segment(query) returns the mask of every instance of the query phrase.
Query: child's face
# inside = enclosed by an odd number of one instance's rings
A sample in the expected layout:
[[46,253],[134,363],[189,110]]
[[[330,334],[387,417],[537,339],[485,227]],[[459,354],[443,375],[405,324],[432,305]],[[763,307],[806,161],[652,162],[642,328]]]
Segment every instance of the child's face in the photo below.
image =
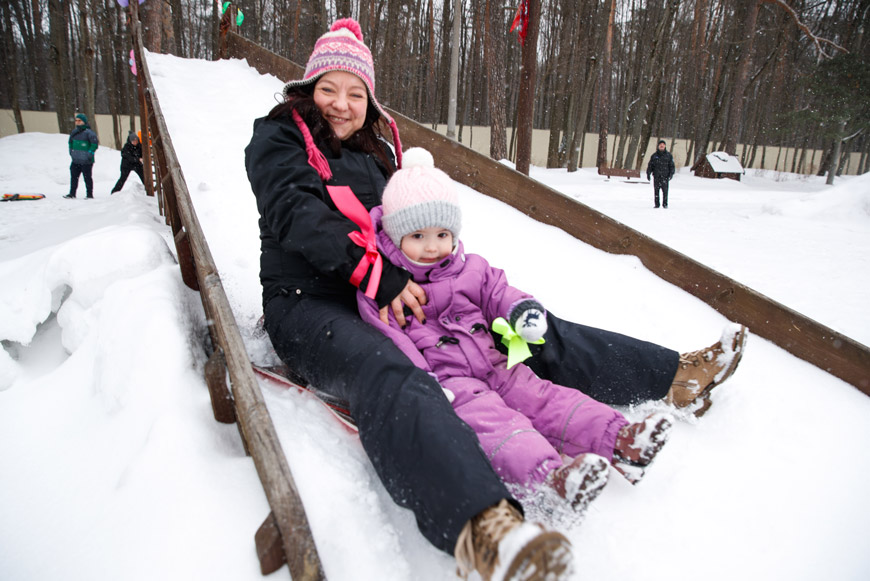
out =
[[436,263],[450,254],[453,248],[453,234],[448,230],[437,227],[428,227],[404,236],[401,241],[401,250],[410,260],[425,264]]

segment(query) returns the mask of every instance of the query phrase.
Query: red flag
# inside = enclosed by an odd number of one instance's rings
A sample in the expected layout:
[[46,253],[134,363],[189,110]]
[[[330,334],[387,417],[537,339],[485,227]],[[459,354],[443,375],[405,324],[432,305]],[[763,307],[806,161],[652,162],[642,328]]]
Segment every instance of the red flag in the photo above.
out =
[[512,32],[519,27],[518,36],[520,44],[524,46],[528,29],[529,11],[528,0],[521,0],[509,31]]

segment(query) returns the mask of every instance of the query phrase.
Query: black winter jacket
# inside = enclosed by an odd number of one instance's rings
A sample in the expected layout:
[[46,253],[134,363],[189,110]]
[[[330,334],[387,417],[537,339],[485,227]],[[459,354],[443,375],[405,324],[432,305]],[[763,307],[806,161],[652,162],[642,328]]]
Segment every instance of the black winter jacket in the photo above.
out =
[[140,160],[142,156],[142,152],[141,141],[134,145],[128,140],[123,147],[121,151],[121,169],[128,169],[133,170],[138,167],[142,167]]
[[651,157],[646,171],[648,180],[650,177],[650,173],[654,175],[655,180],[660,182],[670,180],[673,176],[675,172],[675,165],[671,154],[666,150],[654,152]]
[[[333,175],[332,179],[325,184],[315,170],[309,165],[302,135],[291,118],[263,119],[255,120],[253,136],[245,151],[246,170],[258,205],[261,246],[260,277],[263,290],[263,305],[278,294],[306,293],[323,297],[334,297],[355,305],[355,288],[349,281],[353,272],[365,253],[364,249],[353,242],[347,234],[360,228],[337,210],[325,189],[325,185],[349,186],[368,211],[380,204],[388,173],[372,155],[343,148],[337,157],[326,147],[320,148],[326,157]],[[385,261],[379,288],[375,299],[379,307],[387,306],[402,290],[410,277],[408,272]],[[360,282],[360,288],[366,290],[370,273]]]

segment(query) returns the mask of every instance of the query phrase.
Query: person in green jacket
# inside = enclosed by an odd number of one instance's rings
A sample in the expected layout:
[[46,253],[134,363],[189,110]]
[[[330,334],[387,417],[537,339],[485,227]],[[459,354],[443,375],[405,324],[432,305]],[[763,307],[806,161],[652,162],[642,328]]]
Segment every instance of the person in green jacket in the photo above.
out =
[[89,127],[87,116],[81,113],[76,115],[74,128],[69,137],[69,151],[72,161],[70,168],[71,179],[70,192],[64,198],[75,199],[80,175],[83,175],[86,188],[86,198],[93,199],[93,187],[92,170],[95,159],[94,155],[99,145],[96,133]]

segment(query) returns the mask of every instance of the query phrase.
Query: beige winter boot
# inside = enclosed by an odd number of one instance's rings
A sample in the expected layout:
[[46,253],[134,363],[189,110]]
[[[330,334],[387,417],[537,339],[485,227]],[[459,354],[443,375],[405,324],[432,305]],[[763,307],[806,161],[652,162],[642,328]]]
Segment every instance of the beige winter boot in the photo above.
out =
[[569,579],[573,572],[573,559],[570,542],[560,533],[546,530],[540,525],[525,522],[520,512],[506,500],[501,500],[498,504],[486,509],[466,523],[458,538],[455,552],[459,573],[465,579],[472,570],[476,570],[484,581],[556,581]]
[[669,403],[679,408],[689,408],[698,417],[702,416],[712,404],[710,393],[712,389],[726,380],[733,374],[743,355],[747,331],[746,327],[741,325],[731,325],[725,329],[719,342],[704,349],[687,353],[681,355],[678,369],[670,389],[665,399]]

